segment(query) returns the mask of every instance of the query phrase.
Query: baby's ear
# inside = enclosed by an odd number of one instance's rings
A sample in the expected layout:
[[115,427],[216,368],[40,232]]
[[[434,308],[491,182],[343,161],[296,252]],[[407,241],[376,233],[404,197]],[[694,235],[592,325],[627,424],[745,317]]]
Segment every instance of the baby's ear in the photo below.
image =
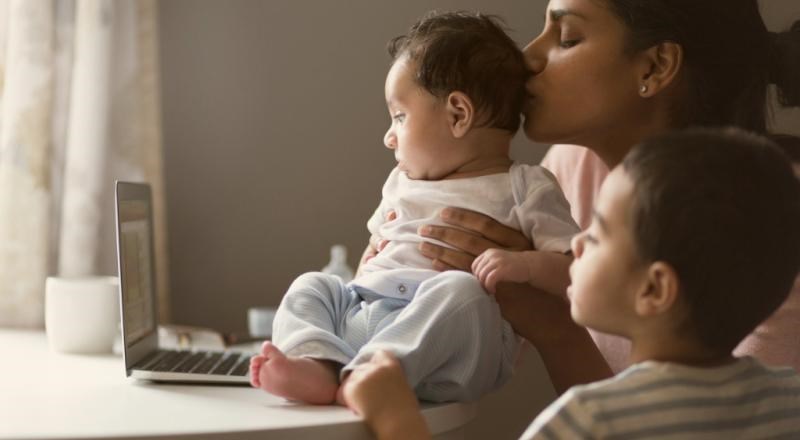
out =
[[680,287],[677,273],[671,265],[662,261],[657,261],[648,266],[644,282],[636,296],[635,301],[635,309],[638,316],[643,317],[661,315],[670,311],[677,303]]
[[448,115],[448,120],[453,137],[459,138],[463,137],[471,129],[474,122],[474,107],[472,101],[465,93],[458,91],[454,91],[448,95],[446,102],[446,108]]

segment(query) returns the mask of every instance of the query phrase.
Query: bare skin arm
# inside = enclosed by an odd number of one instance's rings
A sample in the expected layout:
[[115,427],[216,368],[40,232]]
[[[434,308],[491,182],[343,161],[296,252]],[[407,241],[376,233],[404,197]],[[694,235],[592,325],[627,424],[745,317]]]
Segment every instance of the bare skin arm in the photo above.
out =
[[561,394],[572,386],[609,378],[614,375],[586,329],[574,323],[571,318],[568,303],[565,299],[539,291],[526,284],[500,283],[495,296],[503,315],[512,325],[516,332],[531,342],[539,353],[557,393]]
[[528,270],[530,279],[529,283],[534,287],[562,297],[566,295],[566,290],[570,283],[569,274],[569,267],[573,259],[571,254],[564,254],[553,252],[522,252],[528,265]]
[[[557,392],[562,393],[571,386],[611,377],[612,372],[587,331],[573,322],[570,315],[568,303],[561,297],[544,293],[526,284],[500,283],[497,289],[496,297],[504,317],[511,323],[516,332],[531,342],[538,350]],[[441,240],[460,250],[448,249],[428,243],[420,247],[421,253],[434,261],[434,266],[441,269],[459,269],[469,271],[474,259],[486,250],[492,248],[521,251],[530,249],[530,243],[521,233],[505,226],[484,215],[462,209],[448,208],[443,212],[442,220],[458,228],[431,226],[427,231],[421,230],[421,235]],[[474,232],[464,232],[462,228]]]

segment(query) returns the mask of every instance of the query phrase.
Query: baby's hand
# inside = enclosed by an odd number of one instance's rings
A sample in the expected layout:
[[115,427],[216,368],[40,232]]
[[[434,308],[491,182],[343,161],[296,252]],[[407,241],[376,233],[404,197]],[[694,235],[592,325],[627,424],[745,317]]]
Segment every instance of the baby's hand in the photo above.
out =
[[530,278],[529,266],[523,252],[509,251],[498,249],[488,249],[476,258],[471,267],[473,273],[487,290],[492,294],[496,294],[496,287],[499,282],[529,282]]
[[426,423],[419,410],[417,398],[407,382],[400,362],[390,353],[383,351],[377,351],[369,362],[358,365],[343,382],[340,390],[345,404],[362,417],[378,439],[430,439]]
[[[376,421],[386,415],[392,416],[396,412],[413,412],[418,410],[417,400],[406,380],[402,367],[397,359],[390,353],[383,351],[377,351],[369,362],[358,365],[349,375],[342,385],[342,392],[346,405],[369,422]],[[391,395],[391,399],[386,398]]]
[[[359,269],[364,264],[376,256],[389,244],[389,241],[376,234],[374,234],[370,237],[367,249],[362,256],[361,260],[359,263]],[[397,217],[395,210],[390,210],[385,217],[385,222],[390,222],[395,220]]]

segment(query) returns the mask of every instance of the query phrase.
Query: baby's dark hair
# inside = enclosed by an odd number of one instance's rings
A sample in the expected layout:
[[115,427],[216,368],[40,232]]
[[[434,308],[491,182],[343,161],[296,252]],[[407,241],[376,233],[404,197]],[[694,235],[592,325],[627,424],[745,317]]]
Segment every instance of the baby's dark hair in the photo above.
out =
[[624,159],[623,166],[634,185],[631,215],[634,237],[639,257],[646,262],[663,261],[672,266],[677,273],[682,301],[688,306],[688,316],[679,328],[712,352],[719,354],[728,353],[762,321],[775,311],[786,298],[800,267],[800,185],[786,156],[768,139],[736,129],[691,129],[648,140],[635,147]]
[[522,108],[526,95],[525,84],[530,75],[521,51],[516,44],[505,32],[499,18],[479,13],[463,12],[440,13],[435,11],[428,14],[410,28],[407,34],[396,37],[388,43],[388,50],[394,61],[405,55],[415,64],[415,81],[423,88],[436,97],[443,99],[455,91],[463,92],[471,99],[476,110],[478,124],[516,132],[520,125]]

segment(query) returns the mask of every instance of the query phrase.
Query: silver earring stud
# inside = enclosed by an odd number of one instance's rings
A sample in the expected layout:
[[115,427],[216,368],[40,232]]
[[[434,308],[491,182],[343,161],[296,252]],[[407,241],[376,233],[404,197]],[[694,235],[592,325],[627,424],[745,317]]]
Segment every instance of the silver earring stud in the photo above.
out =
[[640,88],[640,93],[642,94],[647,93],[648,89],[647,85],[646,84],[642,84]]

